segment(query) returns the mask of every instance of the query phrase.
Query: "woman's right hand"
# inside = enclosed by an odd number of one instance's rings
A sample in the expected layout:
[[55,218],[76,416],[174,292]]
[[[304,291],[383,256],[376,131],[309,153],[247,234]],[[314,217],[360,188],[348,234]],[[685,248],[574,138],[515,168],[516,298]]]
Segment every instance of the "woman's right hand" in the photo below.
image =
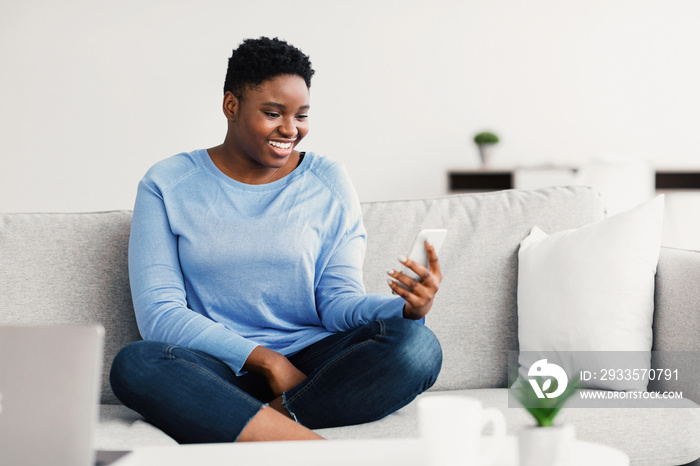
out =
[[295,387],[305,380],[307,376],[294,366],[286,357],[279,353],[264,347],[258,346],[249,355],[243,367],[244,370],[262,375],[266,379],[271,390],[275,397],[279,397],[286,391]]
[[[412,270],[415,274],[421,277],[421,282],[401,272],[392,269],[388,270],[390,288],[398,295],[405,299],[403,314],[404,318],[415,320],[425,317],[432,307],[435,295],[438,291],[443,278],[437,254],[433,245],[426,241],[425,246],[429,261],[428,269],[409,258],[400,259],[401,263]],[[397,282],[400,282],[408,288],[401,287]]]

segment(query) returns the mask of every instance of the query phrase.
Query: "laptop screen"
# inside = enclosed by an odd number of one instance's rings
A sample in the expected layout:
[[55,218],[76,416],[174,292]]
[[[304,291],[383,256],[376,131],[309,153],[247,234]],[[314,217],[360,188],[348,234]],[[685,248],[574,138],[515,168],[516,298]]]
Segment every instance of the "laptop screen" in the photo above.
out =
[[0,464],[13,466],[48,464],[59,466],[94,466],[95,457],[92,447],[92,432],[97,421],[104,336],[104,329],[100,326],[67,326],[0,326],[0,392],[2,409],[0,413]]

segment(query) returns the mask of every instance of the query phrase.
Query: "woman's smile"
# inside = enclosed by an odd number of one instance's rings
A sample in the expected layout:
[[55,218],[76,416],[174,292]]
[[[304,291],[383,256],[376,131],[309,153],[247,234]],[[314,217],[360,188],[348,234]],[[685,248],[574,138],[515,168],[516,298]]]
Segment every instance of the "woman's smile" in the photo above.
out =
[[292,144],[292,142],[285,143],[273,141],[268,141],[268,144],[272,145],[274,147],[281,149],[287,149],[291,148]]
[[272,147],[274,152],[281,157],[287,157],[291,155],[295,140],[286,142],[272,140],[268,140],[268,145]]

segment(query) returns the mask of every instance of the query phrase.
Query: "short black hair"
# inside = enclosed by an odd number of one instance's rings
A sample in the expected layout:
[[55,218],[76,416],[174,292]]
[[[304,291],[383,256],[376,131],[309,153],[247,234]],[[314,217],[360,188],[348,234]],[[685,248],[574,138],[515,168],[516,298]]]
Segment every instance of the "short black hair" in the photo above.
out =
[[234,49],[229,60],[224,86],[224,93],[231,92],[240,99],[248,88],[254,88],[266,81],[281,75],[297,75],[303,78],[309,89],[311,84],[311,78],[315,72],[312,68],[309,57],[293,46],[282,40],[275,38],[261,37],[257,39],[245,39],[238,48]]

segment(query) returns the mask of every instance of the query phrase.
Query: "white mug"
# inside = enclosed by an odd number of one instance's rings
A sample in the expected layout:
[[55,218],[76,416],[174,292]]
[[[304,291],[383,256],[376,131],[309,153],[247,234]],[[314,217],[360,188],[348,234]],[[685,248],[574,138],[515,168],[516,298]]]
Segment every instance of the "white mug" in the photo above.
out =
[[[506,434],[505,418],[501,412],[494,408],[484,408],[481,402],[474,398],[452,395],[423,396],[418,402],[418,418],[420,435],[426,450],[425,454],[430,466],[473,465],[487,465],[493,463],[503,450]],[[483,429],[490,424],[493,426],[493,434],[489,441],[489,436],[482,436]]]

